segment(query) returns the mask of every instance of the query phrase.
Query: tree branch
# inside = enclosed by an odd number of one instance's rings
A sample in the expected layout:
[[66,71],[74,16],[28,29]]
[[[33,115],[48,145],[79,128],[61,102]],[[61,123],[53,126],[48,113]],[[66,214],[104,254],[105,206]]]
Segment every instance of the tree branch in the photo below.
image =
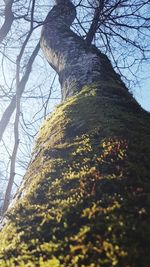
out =
[[14,16],[12,10],[12,6],[14,1],[12,0],[10,0],[6,2],[5,7],[4,16],[5,14],[5,19],[3,24],[0,30],[0,43],[2,43],[2,42],[7,35],[11,28],[14,18]]
[[99,5],[95,10],[94,14],[94,18],[93,19],[89,30],[86,36],[86,40],[85,38],[87,44],[89,45],[91,44],[97,30],[99,22],[100,15],[104,8],[104,4],[105,0],[100,0]]
[[[24,91],[25,87],[30,75],[33,63],[39,51],[40,47],[39,43],[38,43],[33,52],[28,62],[25,73],[24,75],[19,83],[18,87],[19,93],[20,99]],[[2,138],[5,130],[14,111],[16,106],[16,95],[14,95],[9,105],[4,112],[2,117],[0,121],[0,142]]]

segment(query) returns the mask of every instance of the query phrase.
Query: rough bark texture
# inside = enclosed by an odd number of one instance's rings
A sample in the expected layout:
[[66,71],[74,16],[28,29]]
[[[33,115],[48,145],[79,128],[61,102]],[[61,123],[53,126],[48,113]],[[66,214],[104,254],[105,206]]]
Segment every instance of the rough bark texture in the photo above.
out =
[[[99,74],[94,81],[85,79],[89,65],[84,70],[80,62],[79,67],[84,78],[77,73],[73,76],[76,82],[73,88],[69,81],[67,89],[62,81],[63,99],[68,95],[76,94],[55,109],[51,117],[46,120],[41,128],[38,136],[31,163],[27,171],[13,207],[7,212],[7,221],[0,234],[1,245],[0,250],[0,266],[4,267],[8,266],[53,267],[114,267],[150,267],[149,247],[150,243],[150,217],[149,178],[150,168],[149,164],[150,156],[150,121],[149,114],[142,110],[129,93],[112,68],[107,58],[100,53],[94,52],[93,48],[86,50],[84,45],[80,42],[80,38],[76,38],[76,47],[81,44],[81,51],[88,51],[84,53],[85,58],[95,54],[95,58],[99,63]],[[42,46],[48,57],[50,64],[54,66],[57,71],[59,61],[53,59],[60,46],[51,48],[51,42],[44,45],[47,41],[44,36],[45,29],[43,29]],[[72,79],[71,72],[69,77],[67,66],[68,62],[72,62],[70,68],[74,71],[73,61],[67,57],[67,50],[64,49],[63,76],[64,81]],[[68,42],[64,41],[64,48],[67,47]],[[75,66],[79,58],[75,57]],[[44,27],[48,31],[48,23]],[[94,75],[90,67],[90,75]],[[73,33],[69,29],[69,35]]]
[[112,77],[120,82],[115,72],[114,72],[108,59],[105,58],[106,64],[103,64],[103,58],[106,57],[99,52],[95,47],[91,46],[87,46],[86,42],[72,31],[70,27],[72,23],[75,18],[76,13],[75,8],[71,2],[67,0],[66,1],[62,0],[56,5],[53,8],[49,13],[45,21],[45,25],[43,27],[41,39],[41,46],[44,52],[46,58],[50,65],[55,69],[59,76],[59,80],[61,85],[62,91],[62,100],[64,100],[69,96],[73,95],[81,89],[84,85],[103,80],[111,79]]

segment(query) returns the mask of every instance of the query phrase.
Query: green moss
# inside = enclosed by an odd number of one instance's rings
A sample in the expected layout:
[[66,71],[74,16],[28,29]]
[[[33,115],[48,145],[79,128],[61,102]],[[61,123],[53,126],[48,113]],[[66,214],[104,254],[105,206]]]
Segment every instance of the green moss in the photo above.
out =
[[149,114],[143,111],[126,91],[109,82],[100,85],[96,84],[86,87],[75,96],[70,98],[64,103],[57,107],[53,114],[43,125],[38,136],[32,161],[24,178],[24,185],[20,191],[20,196],[14,206],[7,214],[8,221],[0,234],[1,243],[0,254],[0,266],[5,267],[22,266],[37,266],[44,267],[48,266],[75,267],[81,266],[92,267],[149,267],[150,263],[149,251],[150,233],[149,225],[150,201],[148,189],[149,185],[150,133]]

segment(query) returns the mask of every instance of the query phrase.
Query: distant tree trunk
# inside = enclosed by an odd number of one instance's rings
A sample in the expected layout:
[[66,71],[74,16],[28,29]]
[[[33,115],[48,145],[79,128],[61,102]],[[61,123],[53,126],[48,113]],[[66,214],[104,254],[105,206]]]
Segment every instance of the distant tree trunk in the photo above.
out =
[[5,17],[4,22],[0,29],[0,43],[2,43],[4,39],[7,35],[11,28],[14,18],[14,16],[12,10],[12,6],[14,1],[12,0],[8,0],[4,1],[5,3],[5,9],[4,13]]
[[113,69],[108,58],[92,46],[88,47],[84,41],[70,30],[70,26],[74,19],[76,14],[74,6],[70,1],[56,1],[56,6],[51,10],[46,19],[41,38],[41,46],[49,63],[58,73],[61,86],[63,103],[55,109],[51,117],[46,120],[40,130],[33,153],[32,160],[24,178],[22,185],[17,194],[13,205],[6,214],[7,219],[0,235],[2,244],[0,250],[0,262],[1,266],[49,266],[58,266],[73,267],[77,266],[104,267],[150,267],[149,247],[150,237],[149,219],[150,207],[149,195],[150,151],[150,122],[149,114],[142,110]]

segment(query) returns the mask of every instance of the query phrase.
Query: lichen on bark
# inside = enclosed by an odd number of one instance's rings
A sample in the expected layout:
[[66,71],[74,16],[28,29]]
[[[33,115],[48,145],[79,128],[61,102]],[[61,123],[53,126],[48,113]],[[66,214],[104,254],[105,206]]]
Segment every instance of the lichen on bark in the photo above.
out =
[[[114,71],[108,59],[94,48],[92,46],[89,51],[99,60],[100,68],[99,79],[92,82],[88,80],[86,85],[66,92],[62,84],[62,90],[65,97],[70,94],[74,94],[56,108],[52,115],[45,121],[40,130],[33,153],[33,158],[24,178],[22,185],[17,194],[15,204],[7,213],[7,221],[0,234],[1,243],[0,252],[0,266],[5,267],[23,266],[34,267],[81,267],[149,267],[150,263],[149,247],[150,239],[150,219],[149,178],[150,168],[149,164],[150,154],[150,121],[149,114],[141,109]],[[69,78],[64,70],[64,77]],[[71,31],[67,29],[70,35]]]

